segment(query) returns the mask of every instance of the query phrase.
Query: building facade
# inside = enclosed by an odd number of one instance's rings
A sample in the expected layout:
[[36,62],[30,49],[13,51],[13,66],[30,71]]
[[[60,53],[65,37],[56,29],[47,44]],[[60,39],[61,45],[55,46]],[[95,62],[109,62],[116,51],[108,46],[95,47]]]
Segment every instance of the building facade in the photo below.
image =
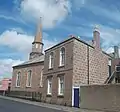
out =
[[8,89],[11,85],[11,79],[7,78],[5,78],[1,80],[0,83],[1,83],[0,86],[0,91],[7,91]]
[[74,95],[76,94],[75,93],[74,89],[83,85],[86,85],[91,84],[89,85],[98,84],[104,84],[106,80],[109,76],[109,62],[111,59],[111,57],[100,49],[100,35],[99,31],[95,29],[93,33],[94,40],[92,45],[90,45],[83,41],[75,37],[72,37],[50,48],[45,51],[44,69],[43,80],[43,91],[42,100],[43,102],[59,104],[60,105],[64,105],[73,106],[75,97],[79,94]]
[[120,62],[119,51],[119,47],[118,46],[114,46],[114,52],[112,54],[114,58],[112,59],[111,64],[111,77],[110,75],[106,82],[106,84],[111,84],[120,83]]
[[30,53],[29,60],[23,63],[16,66],[13,66],[13,71],[12,82],[12,86],[11,90],[14,91],[21,91],[25,92],[24,91],[32,92],[36,91],[34,92],[40,91],[40,87],[41,89],[43,85],[42,84],[42,80],[44,65],[44,59],[43,48],[42,37],[42,33],[41,28],[42,30],[41,22],[38,27],[38,31],[37,31],[36,35],[32,44],[32,52]]

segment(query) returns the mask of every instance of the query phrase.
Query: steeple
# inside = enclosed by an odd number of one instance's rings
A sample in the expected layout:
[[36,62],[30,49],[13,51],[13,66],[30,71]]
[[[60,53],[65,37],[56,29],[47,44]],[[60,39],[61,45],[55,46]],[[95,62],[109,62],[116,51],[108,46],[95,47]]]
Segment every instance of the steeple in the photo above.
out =
[[41,42],[42,44],[42,18],[40,16],[40,19],[37,30],[36,35],[34,39],[34,42],[33,43],[37,42]]
[[31,51],[29,59],[32,59],[37,57],[43,54],[42,51],[43,53],[43,46],[44,44],[42,42],[42,19],[40,16],[40,21],[38,25],[37,31],[33,42],[32,45],[32,53]]

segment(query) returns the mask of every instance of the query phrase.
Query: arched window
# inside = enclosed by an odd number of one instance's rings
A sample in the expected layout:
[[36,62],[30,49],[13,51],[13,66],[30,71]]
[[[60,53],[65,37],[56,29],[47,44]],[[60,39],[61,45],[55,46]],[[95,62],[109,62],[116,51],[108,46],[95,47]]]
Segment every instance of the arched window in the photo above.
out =
[[43,79],[42,81],[43,77],[43,70],[42,68],[40,75],[40,87],[43,87]]
[[27,87],[31,87],[32,79],[32,71],[30,69],[27,74],[27,80],[26,85]]
[[60,66],[64,66],[65,64],[65,48],[63,46],[60,50],[60,58],[59,62],[60,60],[59,64]]
[[54,58],[54,53],[52,51],[49,56],[49,69],[52,68],[53,68]]
[[16,78],[16,87],[20,87],[21,75],[21,73],[19,71]]

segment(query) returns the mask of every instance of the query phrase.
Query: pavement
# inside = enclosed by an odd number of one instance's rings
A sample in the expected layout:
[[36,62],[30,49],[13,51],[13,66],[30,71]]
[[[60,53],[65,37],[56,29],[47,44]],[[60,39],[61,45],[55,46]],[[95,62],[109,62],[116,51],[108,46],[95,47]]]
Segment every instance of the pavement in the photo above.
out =
[[83,109],[75,108],[62,106],[49,104],[45,103],[37,102],[30,101],[21,99],[8,97],[4,96],[0,96],[0,112],[104,112],[102,111],[87,110]]

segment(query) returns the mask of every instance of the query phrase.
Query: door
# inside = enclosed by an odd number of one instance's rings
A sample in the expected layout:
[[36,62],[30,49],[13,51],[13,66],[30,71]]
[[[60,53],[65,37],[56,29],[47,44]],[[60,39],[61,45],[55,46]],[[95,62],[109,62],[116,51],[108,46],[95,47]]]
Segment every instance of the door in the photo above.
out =
[[80,108],[79,107],[79,88],[74,88],[74,107]]

